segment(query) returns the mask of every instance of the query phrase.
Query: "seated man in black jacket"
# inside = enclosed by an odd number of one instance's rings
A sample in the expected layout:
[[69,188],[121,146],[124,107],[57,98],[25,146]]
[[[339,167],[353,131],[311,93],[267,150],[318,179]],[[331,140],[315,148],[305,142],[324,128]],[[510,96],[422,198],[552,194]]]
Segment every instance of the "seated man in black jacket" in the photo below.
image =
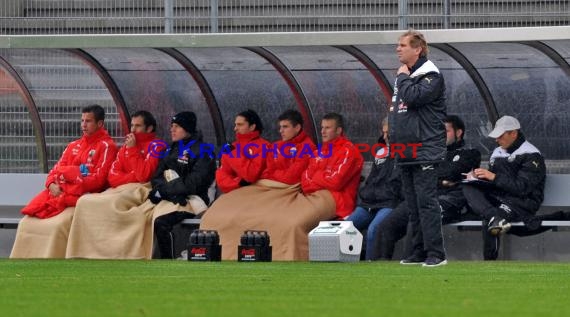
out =
[[196,130],[196,115],[192,112],[180,112],[172,118],[170,130],[172,142],[168,152],[160,161],[157,169],[151,181],[152,187],[149,198],[156,206],[153,211],[154,223],[154,231],[156,236],[161,258],[174,258],[174,236],[172,232],[173,226],[187,218],[191,218],[207,209],[209,204],[208,189],[214,180],[216,167],[212,152],[201,153],[202,137],[200,132]]
[[[490,158],[490,169],[478,168],[469,173],[467,178],[476,181],[463,186],[463,192],[469,205],[475,213],[481,216],[485,221],[486,226],[483,230],[485,244],[484,257],[487,261],[497,259],[498,251],[498,236],[507,232],[511,228],[510,222],[523,221],[529,227],[537,226],[535,215],[543,200],[546,175],[546,169],[543,157],[538,149],[526,140],[520,129],[520,123],[516,118],[509,116],[503,116],[496,123],[495,127],[489,136],[495,139],[499,146],[493,152]],[[482,180],[485,184],[476,180]]]
[[464,174],[467,173],[480,166],[481,160],[481,154],[477,149],[465,148],[464,133],[465,135],[465,125],[462,119],[455,115],[450,115],[445,118],[444,122],[446,127],[446,143],[447,151],[445,160],[437,167],[438,181],[438,199],[442,212],[442,224],[447,224],[461,221],[461,214],[467,202],[459,185],[464,178]]
[[398,169],[395,165],[395,160],[389,151],[388,136],[388,122],[387,118],[382,121],[382,137],[379,138],[378,144],[384,144],[386,147],[380,147],[375,156],[372,167],[363,187],[359,190],[357,206],[353,212],[346,220],[352,221],[355,227],[360,231],[366,230],[365,248],[365,260],[377,260],[380,256],[377,251],[379,249],[375,242],[378,227],[385,217],[389,215],[396,206],[403,201],[400,176]]
[[[479,151],[475,149],[466,148],[464,140],[465,126],[464,122],[457,116],[451,114],[444,119],[446,130],[446,142],[447,150],[445,161],[441,162],[436,169],[438,177],[438,186],[437,190],[438,198],[442,214],[442,224],[446,224],[459,221],[461,220],[463,208],[466,206],[466,200],[462,192],[460,184],[465,174],[480,166],[481,159],[481,155]],[[389,214],[379,226],[376,238],[376,243],[379,248],[378,252],[381,259],[391,259],[396,242],[405,236],[409,219],[409,212],[404,204],[401,204]]]

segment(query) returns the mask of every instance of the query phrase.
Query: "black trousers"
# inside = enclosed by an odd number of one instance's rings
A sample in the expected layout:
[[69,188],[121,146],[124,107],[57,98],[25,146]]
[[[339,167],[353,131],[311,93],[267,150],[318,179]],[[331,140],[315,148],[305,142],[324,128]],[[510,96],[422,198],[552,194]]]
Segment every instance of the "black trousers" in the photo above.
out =
[[[392,260],[395,247],[397,242],[406,236],[410,215],[408,207],[406,203],[402,202],[381,222],[378,228],[375,242],[378,247],[373,253],[371,257],[372,260]],[[456,205],[448,204],[444,197],[440,196],[438,200],[441,207],[443,225],[455,222],[462,221],[461,209]],[[404,251],[404,255],[411,255],[413,246],[411,244],[412,239],[407,239]]]
[[524,219],[528,219],[526,212],[506,203],[502,202],[488,194],[486,189],[476,185],[464,184],[463,187],[463,192],[466,199],[467,203],[474,213],[477,214],[483,218],[482,234],[483,244],[483,256],[484,260],[496,260],[498,257],[500,245],[500,236],[494,236],[489,233],[487,229],[489,221],[492,217],[500,217],[510,222],[517,221],[521,221]]
[[169,213],[156,218],[154,224],[154,232],[156,237],[161,259],[172,259],[176,258],[175,251],[175,236],[172,231],[174,226],[179,223],[186,219],[196,217],[192,214],[187,212],[174,211],[176,212]]
[[437,179],[436,164],[418,164],[416,165],[402,165],[401,169],[402,173],[402,180],[405,200],[409,208],[412,233],[412,248],[415,255],[419,257],[437,257],[441,259],[445,259],[446,255],[443,242],[441,209],[439,205],[437,193]]
[[463,213],[462,214],[463,209],[466,205],[466,200],[460,188],[455,189],[455,190],[440,194],[438,197],[438,201],[441,208],[442,216],[442,224],[445,225],[451,223],[462,221]]
[[464,196],[468,204],[474,213],[480,216],[484,219],[488,220],[493,217],[498,216],[510,222],[522,221],[527,219],[529,215],[527,212],[507,203],[501,201],[489,194],[488,190],[477,185],[463,184],[463,190]]
[[495,260],[498,258],[500,246],[500,236],[494,236],[489,233],[487,229],[490,220],[484,220],[482,222],[482,230],[483,252],[483,256],[484,260]]

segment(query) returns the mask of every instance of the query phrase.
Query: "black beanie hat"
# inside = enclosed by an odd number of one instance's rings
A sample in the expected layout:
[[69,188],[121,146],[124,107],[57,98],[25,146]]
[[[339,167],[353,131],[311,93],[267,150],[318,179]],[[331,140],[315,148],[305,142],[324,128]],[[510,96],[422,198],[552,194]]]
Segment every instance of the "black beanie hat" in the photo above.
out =
[[185,112],[181,112],[172,117],[171,123],[176,123],[189,133],[195,133],[196,131],[196,123],[197,119],[195,114],[196,113],[187,111]]

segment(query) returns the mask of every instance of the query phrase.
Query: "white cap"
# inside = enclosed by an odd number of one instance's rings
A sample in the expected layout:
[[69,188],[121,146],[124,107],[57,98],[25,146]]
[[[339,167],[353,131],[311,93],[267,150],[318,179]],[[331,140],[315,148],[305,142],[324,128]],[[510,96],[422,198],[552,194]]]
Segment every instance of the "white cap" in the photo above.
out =
[[497,138],[499,137],[506,132],[520,129],[520,125],[519,121],[515,118],[511,116],[502,116],[496,123],[494,129],[490,132],[488,136],[492,138]]

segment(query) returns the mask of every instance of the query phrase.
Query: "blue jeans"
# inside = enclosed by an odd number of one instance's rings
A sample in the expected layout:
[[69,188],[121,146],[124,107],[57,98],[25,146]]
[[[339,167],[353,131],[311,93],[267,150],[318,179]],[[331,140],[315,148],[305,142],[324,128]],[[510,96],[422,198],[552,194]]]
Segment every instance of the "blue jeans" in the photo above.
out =
[[375,251],[378,247],[375,242],[375,238],[377,234],[377,230],[382,221],[392,212],[392,208],[382,208],[378,210],[371,212],[364,208],[358,206],[350,216],[345,220],[352,221],[355,227],[360,231],[367,230],[366,241],[366,246],[365,259],[370,260]]

